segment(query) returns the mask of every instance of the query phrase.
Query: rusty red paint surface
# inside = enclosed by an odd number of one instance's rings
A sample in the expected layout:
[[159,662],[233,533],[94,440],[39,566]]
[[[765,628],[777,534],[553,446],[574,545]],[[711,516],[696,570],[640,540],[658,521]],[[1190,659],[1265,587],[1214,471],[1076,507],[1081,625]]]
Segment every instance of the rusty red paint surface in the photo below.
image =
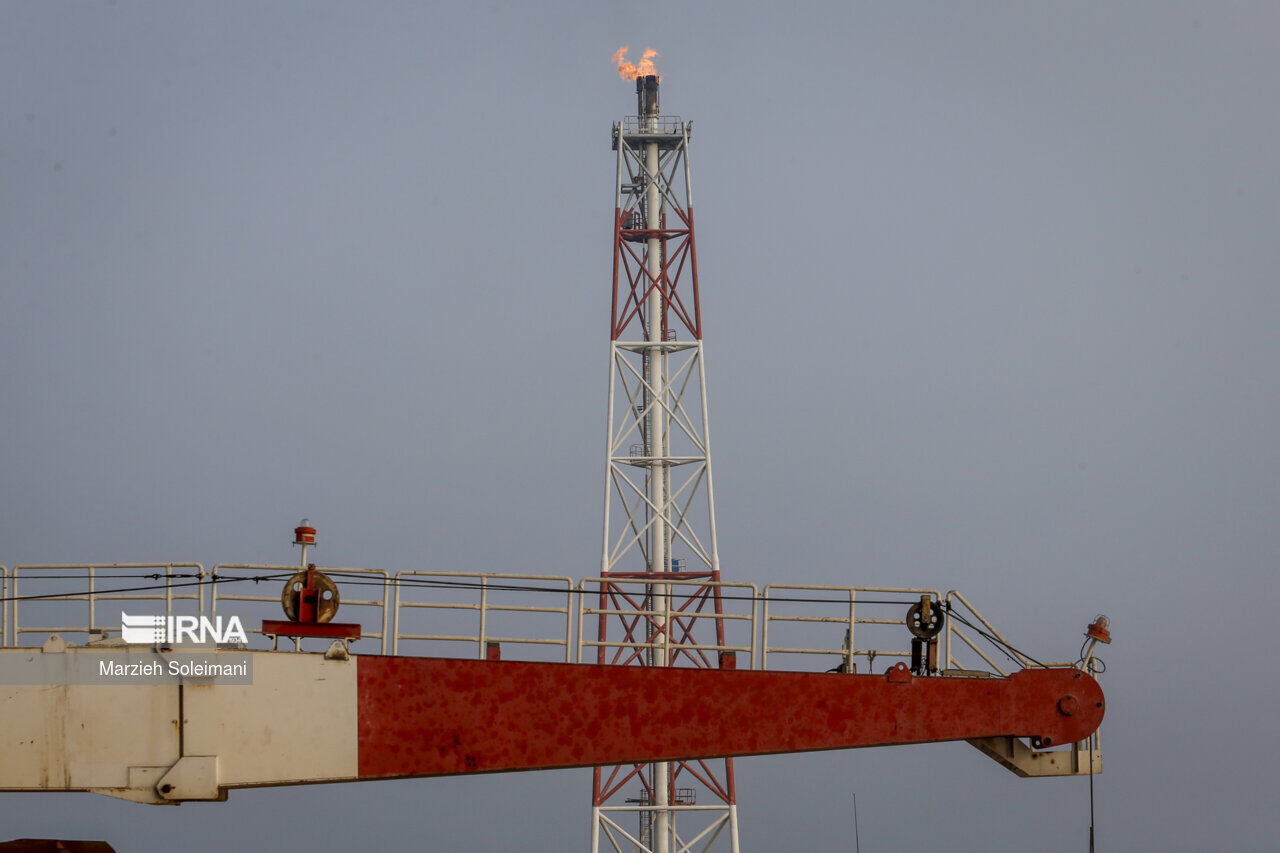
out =
[[[1102,691],[1091,677],[1074,669],[1026,669],[1007,678],[956,678],[867,675],[635,667],[398,657],[360,656],[358,667],[359,776],[363,778],[441,775],[569,767],[930,742],[1009,735],[1035,737],[1054,745],[1081,740],[1096,729],[1105,711]],[[1069,695],[1080,709],[1067,717],[1058,706]]]

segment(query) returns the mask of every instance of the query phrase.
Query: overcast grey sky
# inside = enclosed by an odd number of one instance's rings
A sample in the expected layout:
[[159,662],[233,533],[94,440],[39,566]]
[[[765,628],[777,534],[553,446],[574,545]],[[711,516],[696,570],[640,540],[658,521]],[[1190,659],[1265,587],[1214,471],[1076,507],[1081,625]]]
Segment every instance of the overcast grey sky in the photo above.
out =
[[[1097,779],[1099,850],[1275,850],[1276,674],[1267,606],[1274,602],[1280,478],[1276,269],[1280,269],[1276,42],[1280,8],[1270,3],[649,3],[5,2],[0,5],[0,483],[0,563],[167,560],[293,562],[287,531],[304,515],[318,524],[328,565],[592,574],[599,562],[613,166],[608,130],[635,102],[608,62],[620,43],[662,52],[663,109],[691,120],[721,556],[727,580],[959,588],[1027,651],[1073,658],[1083,625],[1099,610],[1112,616],[1104,774]],[[160,810],[87,795],[0,795],[0,835],[103,838],[125,851],[303,849],[567,850],[586,846],[590,778],[577,772],[234,792],[228,803]],[[1084,779],[1020,781],[963,744],[743,760],[738,775],[745,850],[851,850],[850,792],[857,791],[863,849],[1084,850],[1089,812]]]

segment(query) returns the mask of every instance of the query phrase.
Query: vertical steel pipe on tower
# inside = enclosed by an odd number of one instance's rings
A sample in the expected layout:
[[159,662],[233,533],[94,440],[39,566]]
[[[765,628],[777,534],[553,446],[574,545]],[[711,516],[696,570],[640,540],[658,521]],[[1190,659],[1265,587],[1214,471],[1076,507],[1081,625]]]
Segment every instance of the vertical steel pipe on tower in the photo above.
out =
[[[653,507],[665,505],[665,434],[661,403],[665,382],[665,359],[661,347],[664,337],[664,323],[656,319],[663,316],[663,301],[661,288],[651,287],[647,296],[648,342],[645,359],[647,390],[657,405],[650,405],[648,416],[649,455],[649,490]],[[650,179],[645,187],[643,222],[648,235],[646,243],[645,266],[648,279],[655,282],[662,280],[662,246],[660,237],[662,200],[660,182]],[[642,130],[655,137],[658,129],[658,81],[655,75],[637,78],[638,113]],[[667,535],[664,515],[660,512],[653,518],[648,569],[651,573],[667,572]],[[651,766],[655,804],[669,803],[669,763],[660,761]],[[669,853],[669,812],[660,810],[653,813],[653,846],[656,853]],[[644,144],[645,172],[651,176],[659,173],[659,144],[651,139]],[[654,666],[669,666],[669,632],[663,631],[661,644],[654,651]],[[661,622],[665,625],[669,615],[665,611],[669,601],[667,585],[654,585],[654,606],[661,604],[664,614]]]
[[[728,664],[716,538],[689,157],[690,124],[659,111],[657,75],[636,77],[637,114],[613,126],[613,143],[617,158],[606,487],[597,633],[597,662],[621,665],[720,667]],[[739,849],[733,760],[661,762],[596,769],[594,774],[592,851],[615,848],[664,853],[681,850]],[[654,719],[653,726],[679,725],[679,721]]]

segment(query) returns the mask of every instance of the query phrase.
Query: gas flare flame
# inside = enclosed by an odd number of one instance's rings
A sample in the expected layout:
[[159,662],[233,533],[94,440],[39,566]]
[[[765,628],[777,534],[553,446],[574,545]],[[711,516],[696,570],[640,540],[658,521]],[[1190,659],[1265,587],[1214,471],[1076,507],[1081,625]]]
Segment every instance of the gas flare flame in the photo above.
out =
[[646,48],[639,63],[632,63],[626,60],[626,55],[629,50],[629,46],[621,46],[612,57],[612,61],[616,66],[621,78],[625,80],[631,80],[643,76],[658,76],[653,59],[661,54],[651,48]]

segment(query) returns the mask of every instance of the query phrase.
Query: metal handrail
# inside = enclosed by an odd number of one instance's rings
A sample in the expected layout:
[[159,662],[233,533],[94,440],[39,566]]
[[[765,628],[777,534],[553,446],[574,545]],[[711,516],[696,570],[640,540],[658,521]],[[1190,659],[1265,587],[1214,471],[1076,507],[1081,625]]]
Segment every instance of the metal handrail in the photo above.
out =
[[[377,608],[378,612],[377,630],[361,630],[361,639],[377,640],[380,654],[386,654],[389,619],[390,577],[386,570],[366,568],[320,567],[319,569],[340,585],[344,575],[353,575],[378,579],[382,590],[380,598],[358,599],[342,596],[339,604],[351,607]],[[212,571],[211,613],[216,615],[218,601],[233,601],[280,604],[282,595],[253,595],[222,591],[222,583],[216,580],[228,573],[246,572],[276,574],[286,577],[303,569],[298,565],[248,564],[224,564],[215,565]],[[264,635],[260,628],[253,633]]]
[[[926,594],[942,600],[938,590],[924,588],[812,585],[788,584],[769,584],[764,587],[764,618],[762,622],[762,669],[768,669],[768,654],[841,656],[846,672],[853,672],[854,658],[866,656],[870,662],[879,656],[908,657],[911,651],[894,649],[856,648],[856,625],[903,625],[903,619],[857,616],[857,594],[869,593],[920,596]],[[842,647],[806,647],[769,645],[770,624],[775,622],[799,624],[826,623],[846,626],[845,642]],[[837,616],[808,616],[781,614],[771,611],[771,603],[792,605],[805,603],[803,599],[797,601],[786,595],[787,601],[774,601],[779,592],[804,593],[809,592],[838,593],[847,596],[848,613]],[[903,600],[902,605],[911,605],[911,600]],[[836,602],[827,601],[814,603],[835,604]]]
[[[407,570],[395,574],[394,625],[392,655],[399,654],[399,640],[434,642],[475,642],[479,658],[486,657],[486,644],[492,642],[523,645],[545,645],[563,647],[565,663],[570,662],[572,620],[569,599],[573,589],[573,582],[569,577],[516,573],[483,573]],[[479,614],[476,634],[437,634],[411,633],[401,629],[402,608],[409,609],[473,612]],[[561,614],[564,618],[564,632],[562,636],[543,638],[492,635],[489,631],[489,615],[500,612],[520,613]],[[489,601],[490,581],[534,581],[563,584],[564,605],[558,606],[495,604]],[[470,580],[477,584],[478,602],[423,602],[402,600],[402,591],[407,588],[431,588],[425,585],[408,582],[411,578],[436,578],[446,581]],[[499,584],[493,591],[506,591]],[[557,593],[562,590],[549,589]]]
[[[855,658],[908,657],[907,649],[857,647],[858,626],[901,626],[902,618],[867,614],[867,608],[887,604],[859,601],[866,594],[902,595],[904,607],[925,594],[936,597],[948,611],[963,618],[947,618],[940,642],[944,669],[964,669],[962,650],[968,648],[992,674],[1007,675],[1007,667],[997,663],[997,649],[1023,667],[1040,665],[1011,646],[1003,635],[957,589],[940,596],[937,590],[921,588],[778,584],[765,585],[761,596],[755,584],[597,576],[575,581],[569,577],[519,573],[402,571],[393,576],[378,568],[329,568],[336,581],[369,579],[382,589],[370,598],[343,598],[344,605],[378,609],[378,618],[362,636],[378,643],[380,654],[399,654],[401,641],[471,643],[482,658],[489,642],[560,648],[565,662],[595,660],[592,650],[615,649],[728,652],[750,655],[750,668],[769,669],[771,655],[838,656],[850,672]],[[300,570],[296,565],[254,564],[217,564],[210,573],[196,562],[0,565],[0,646],[16,646],[26,635],[74,632],[109,636],[121,633],[115,620],[101,619],[105,602],[161,602],[166,617],[176,610],[217,613],[219,605],[233,601],[278,604],[279,596],[232,592],[216,581],[244,573],[289,575]],[[746,591],[723,601],[751,600],[749,611],[672,610],[684,627],[665,637],[659,624],[663,611],[598,601],[606,585],[641,598],[655,584],[668,587],[674,601],[689,602],[700,596],[712,602],[710,588]],[[409,632],[404,616],[415,610],[474,614],[476,630],[456,633]],[[548,615],[563,621],[563,630],[544,636],[495,634],[492,620],[498,614]],[[845,626],[847,639],[843,645],[782,644],[770,631],[787,624],[799,626]],[[474,601],[413,600],[406,588],[429,587],[432,578],[449,587],[462,580],[475,586]],[[583,631],[588,618],[612,620],[641,617],[651,621],[630,641]],[[76,575],[87,589],[45,594],[43,585],[19,608],[22,590],[56,571]],[[494,592],[535,592],[530,582],[543,584],[558,597],[554,604],[493,602]],[[723,642],[702,643],[685,631],[697,620],[740,626]],[[156,573],[155,589],[124,592],[101,588],[108,570],[116,572],[115,588]],[[87,623],[78,625],[63,624],[66,609],[47,611],[52,601],[87,606]],[[784,606],[803,606],[813,593],[813,605],[847,607],[846,613],[785,612]],[[44,605],[49,624],[22,625],[21,616],[31,608],[28,602]],[[577,594],[576,621],[571,598]],[[204,586],[213,587],[206,600]],[[843,600],[832,602],[834,592]]]
[[625,135],[651,133],[660,133],[678,135],[683,134],[685,125],[680,116],[672,115],[662,115],[655,118],[636,116],[627,116],[623,118],[622,131]]
[[[956,601],[963,605],[972,616],[978,620],[988,633],[999,640],[1006,648],[1006,653],[1012,655],[1021,667],[1025,668],[1035,663],[1012,647],[1005,638],[962,594],[955,590],[950,590],[947,594],[946,599],[948,610],[953,612]],[[1000,667],[969,638],[965,633],[955,626],[954,620],[948,619],[944,651],[944,657],[949,667],[958,662],[953,655],[951,636],[957,636],[999,674],[1006,675],[1005,671]]]
[[[595,663],[584,658],[584,650],[611,648],[664,649],[688,653],[694,649],[719,652],[725,651],[746,653],[749,657],[751,669],[757,665],[757,629],[759,590],[754,584],[717,582],[706,580],[674,580],[596,577],[582,579],[579,584],[579,600],[577,658],[579,662]],[[750,591],[748,596],[735,596],[735,601],[745,598],[751,601],[751,613],[717,613],[672,611],[671,618],[748,623],[749,644],[745,645],[701,643],[696,641],[680,642],[670,638],[658,642],[636,641],[613,641],[602,639],[585,639],[584,622],[589,617],[644,617],[651,620],[664,615],[664,611],[595,606],[588,606],[588,596],[603,596],[605,585],[617,587],[627,586],[644,587],[656,585],[700,589],[705,588]],[[672,592],[672,600],[681,596]],[[593,583],[597,589],[588,589]]]
[[[108,636],[113,632],[120,632],[120,627],[111,623],[99,625],[96,604],[107,601],[164,601],[164,616],[172,616],[175,602],[195,601],[198,614],[203,615],[205,606],[204,585],[205,571],[201,564],[192,562],[158,562],[154,563],[42,564],[17,565],[13,567],[6,596],[10,598],[9,637],[15,647],[23,634],[76,632]],[[88,623],[80,625],[34,625],[28,628],[21,627],[18,619],[20,594],[19,573],[30,572],[32,581],[39,577],[39,573],[49,571],[83,571],[89,589],[82,593],[38,595],[21,600],[27,602],[86,602],[88,606]],[[97,570],[120,570],[133,571],[145,569],[163,570],[165,578],[162,592],[150,593],[142,591],[118,592],[113,590],[97,591]],[[174,592],[173,581],[191,574],[175,575],[174,569],[194,569],[195,583],[192,592]],[[147,578],[145,573],[138,571],[137,578]],[[112,579],[128,579],[131,574]]]

